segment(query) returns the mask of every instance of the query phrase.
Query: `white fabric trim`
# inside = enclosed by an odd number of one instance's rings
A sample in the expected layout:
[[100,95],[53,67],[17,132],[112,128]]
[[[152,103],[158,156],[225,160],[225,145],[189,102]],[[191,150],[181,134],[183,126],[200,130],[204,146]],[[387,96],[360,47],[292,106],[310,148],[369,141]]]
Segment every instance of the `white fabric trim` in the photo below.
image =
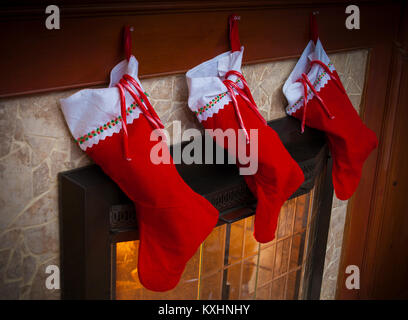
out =
[[[199,110],[204,107],[219,95],[227,92],[227,89],[223,82],[226,73],[232,69],[241,73],[241,69],[244,47],[242,46],[240,51],[233,52],[229,51],[221,54],[207,61],[206,61],[191,69],[186,74],[187,82],[189,90],[188,104],[191,110],[196,113],[197,117],[200,122],[205,120],[217,113],[227,105],[231,100],[228,94],[224,96],[210,108],[198,114]],[[233,75],[228,78],[233,81],[237,81],[239,79]],[[243,87],[242,83],[238,82],[238,86]]]
[[[112,69],[110,76],[110,83],[108,88],[80,90],[71,96],[60,100],[61,108],[73,137],[77,140],[81,137],[103,126],[112,120],[118,118],[121,114],[120,98],[118,89],[115,86],[122,77],[126,73],[132,76],[141,85],[138,77],[138,60],[132,55],[129,60],[123,60]],[[120,132],[122,125],[120,121],[117,124],[90,138],[79,145],[81,149],[85,150],[102,140],[116,133]],[[127,123],[130,124],[139,117],[141,110],[137,106],[127,117]],[[127,110],[134,101],[132,97],[125,89],[126,105]]]
[[[303,52],[296,65],[283,86],[283,92],[288,101],[288,105],[286,108],[286,112],[290,115],[294,113],[303,106],[304,102],[303,103],[304,90],[303,85],[299,82],[295,82],[301,77],[302,73],[306,73],[310,81],[314,86],[315,90],[318,92],[324,87],[331,78],[319,64],[315,64],[311,67],[310,61],[315,60],[320,60],[329,67],[331,71],[336,70],[327,55],[319,39],[318,38],[316,45],[311,39]],[[308,101],[313,98],[314,94],[308,86],[308,92],[307,99]]]

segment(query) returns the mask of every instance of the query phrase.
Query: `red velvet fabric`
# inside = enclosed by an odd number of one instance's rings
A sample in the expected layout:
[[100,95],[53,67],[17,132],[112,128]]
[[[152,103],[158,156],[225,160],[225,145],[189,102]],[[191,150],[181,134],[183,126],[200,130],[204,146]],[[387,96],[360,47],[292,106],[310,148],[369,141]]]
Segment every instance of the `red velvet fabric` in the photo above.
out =
[[[250,145],[253,141],[251,135],[251,129],[258,129],[258,152],[255,154],[251,154],[251,162],[257,157],[258,165],[258,170],[255,174],[244,176],[246,182],[253,194],[257,197],[258,201],[255,218],[255,224],[254,235],[257,241],[263,243],[268,242],[274,239],[280,210],[284,202],[297,190],[304,180],[303,172],[285,148],[276,132],[262,121],[250,108],[245,100],[240,96],[236,95],[239,109],[245,126],[250,137],[250,144],[246,145],[245,138],[241,139],[246,147],[246,154],[250,156]],[[226,105],[216,114],[206,120],[201,122],[206,129],[221,129],[225,131],[232,128],[236,134],[236,144],[238,147],[238,135],[243,134],[242,131],[238,132],[239,127],[232,100],[230,103]],[[237,156],[237,148],[234,148],[225,141],[224,147],[228,150],[231,155]],[[241,164],[237,162],[239,166],[244,166]]]
[[[205,199],[193,191],[183,180],[178,173],[172,160],[170,164],[153,164],[150,158],[151,149],[159,142],[150,140],[152,128],[142,113],[133,123],[127,125],[129,140],[129,150],[131,161],[124,160],[123,151],[122,131],[107,138],[87,149],[87,153],[102,169],[105,173],[111,177],[134,203],[136,212],[140,236],[138,267],[139,279],[145,288],[156,291],[165,291],[173,288],[178,283],[187,262],[195,253],[199,246],[213,229],[218,219],[218,211]],[[161,142],[164,154],[169,155],[169,151],[165,143]]]
[[[375,133],[367,127],[363,123],[350,101],[347,95],[341,88],[344,89],[340,81],[338,81],[340,88],[336,85],[335,80],[330,79],[325,86],[321,88],[318,94],[327,108],[334,117],[334,119],[330,119],[315,95],[307,103],[307,108],[305,121],[305,125],[325,132],[327,137],[329,146],[333,159],[333,168],[332,173],[334,189],[337,197],[342,200],[347,200],[353,195],[360,181],[363,164],[369,155],[378,146],[378,141]],[[291,115],[302,120],[304,107],[303,106]],[[334,75],[338,80],[338,74],[334,70]]]

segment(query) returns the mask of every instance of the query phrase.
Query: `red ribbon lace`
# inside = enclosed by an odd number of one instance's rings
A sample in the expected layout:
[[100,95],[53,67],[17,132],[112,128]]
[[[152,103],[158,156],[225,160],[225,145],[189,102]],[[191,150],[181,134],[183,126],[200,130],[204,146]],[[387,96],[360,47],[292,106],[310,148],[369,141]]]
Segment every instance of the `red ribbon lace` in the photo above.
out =
[[[239,128],[243,130],[246,139],[246,143],[249,143],[249,136],[246,128],[242,119],[238,104],[234,90],[246,101],[248,106],[258,117],[263,123],[265,125],[267,124],[265,119],[261,115],[255,102],[245,79],[242,74],[235,70],[231,70],[225,74],[225,79],[223,82],[227,89],[229,93],[232,100],[236,115]],[[227,78],[232,75],[235,75],[240,79],[244,87],[244,91],[234,82]]]
[[[126,160],[130,161],[131,159],[129,152],[128,132],[127,128],[126,109],[126,105],[125,90],[127,90],[133,98],[143,114],[155,130],[156,129],[163,129],[164,127],[160,119],[156,113],[142,89],[135,79],[129,75],[125,74],[123,77],[116,86],[117,86],[119,90],[121,109],[121,119],[123,131],[122,132],[124,151],[124,156]],[[136,92],[137,91],[142,98],[141,99]],[[130,84],[137,90],[135,91]]]
[[[303,133],[305,125],[307,108],[308,98],[307,100],[308,92],[307,86],[309,86],[316,98],[327,115],[330,119],[334,119],[335,117],[330,111],[310,81],[308,77],[305,73],[302,73],[302,77],[296,81],[302,83],[304,89],[304,93],[303,97],[304,105],[302,117],[301,128],[301,133]],[[318,64],[322,67],[343,93],[346,93],[343,87],[339,78],[331,71],[329,67],[319,60],[312,60],[310,65]]]

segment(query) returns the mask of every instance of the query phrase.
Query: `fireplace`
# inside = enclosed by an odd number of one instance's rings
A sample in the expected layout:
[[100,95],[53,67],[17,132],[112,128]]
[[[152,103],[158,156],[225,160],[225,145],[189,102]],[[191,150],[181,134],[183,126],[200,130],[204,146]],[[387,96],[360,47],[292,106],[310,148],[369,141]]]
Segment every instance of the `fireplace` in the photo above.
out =
[[138,233],[133,204],[113,182],[95,165],[60,173],[59,180],[62,298],[67,299],[319,299],[333,192],[331,181],[331,161],[323,133],[307,128],[302,135],[299,131],[299,122],[289,117],[269,122],[270,126],[278,133],[285,146],[304,172],[305,181],[285,204],[281,211],[276,239],[268,244],[258,244],[253,237],[253,216],[256,206],[256,200],[250,192],[235,165],[203,164],[177,165],[178,171],[191,188],[209,200],[221,212],[217,226],[188,263],[181,280],[175,289],[162,293],[153,292],[143,288],[138,279],[137,268]]

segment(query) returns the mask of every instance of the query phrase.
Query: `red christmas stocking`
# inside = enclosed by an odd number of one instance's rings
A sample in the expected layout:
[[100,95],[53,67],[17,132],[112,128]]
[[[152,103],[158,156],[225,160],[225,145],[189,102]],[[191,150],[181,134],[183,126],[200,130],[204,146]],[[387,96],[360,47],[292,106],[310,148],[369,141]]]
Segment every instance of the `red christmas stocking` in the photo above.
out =
[[68,98],[61,100],[62,109],[69,127],[79,145],[119,186],[135,204],[140,236],[138,267],[140,281],[146,288],[157,291],[165,291],[173,288],[178,282],[187,262],[214,227],[218,219],[218,212],[210,203],[191,189],[180,177],[171,158],[166,144],[162,141],[163,158],[169,157],[171,164],[153,164],[150,154],[152,149],[159,142],[151,140],[151,134],[158,139],[156,131],[152,133],[153,129],[163,128],[160,120],[142,89],[137,77],[138,63],[133,55],[128,61],[124,60],[112,70],[110,87],[105,89],[88,89],[82,90]]
[[283,87],[283,91],[289,103],[286,110],[288,114],[301,120],[301,127],[302,133],[305,125],[325,132],[333,159],[333,166],[332,173],[334,189],[338,198],[344,200],[350,198],[357,188],[361,175],[362,167],[369,154],[377,147],[378,143],[375,133],[364,125],[349,99],[334,67],[324,50],[319,39],[315,36],[315,42],[311,40],[307,46],[294,69]]
[[[258,162],[258,171],[244,177],[250,189],[258,199],[255,221],[254,237],[260,242],[267,242],[274,239],[279,212],[282,205],[298,188],[304,180],[303,172],[289,154],[283,145],[275,131],[267,125],[265,120],[260,114],[245,80],[241,73],[241,66],[243,51],[239,44],[236,17],[232,16],[230,20],[230,35],[232,51],[224,53],[189,70],[186,75],[189,88],[189,106],[196,115],[205,128],[215,130],[220,129],[225,133],[233,129],[235,140],[224,142],[222,146],[227,149],[230,154],[238,158],[237,163],[241,168],[248,167],[239,157],[240,150],[250,156],[250,163],[254,161]],[[258,145],[255,154],[251,154],[251,148],[256,141]]]

